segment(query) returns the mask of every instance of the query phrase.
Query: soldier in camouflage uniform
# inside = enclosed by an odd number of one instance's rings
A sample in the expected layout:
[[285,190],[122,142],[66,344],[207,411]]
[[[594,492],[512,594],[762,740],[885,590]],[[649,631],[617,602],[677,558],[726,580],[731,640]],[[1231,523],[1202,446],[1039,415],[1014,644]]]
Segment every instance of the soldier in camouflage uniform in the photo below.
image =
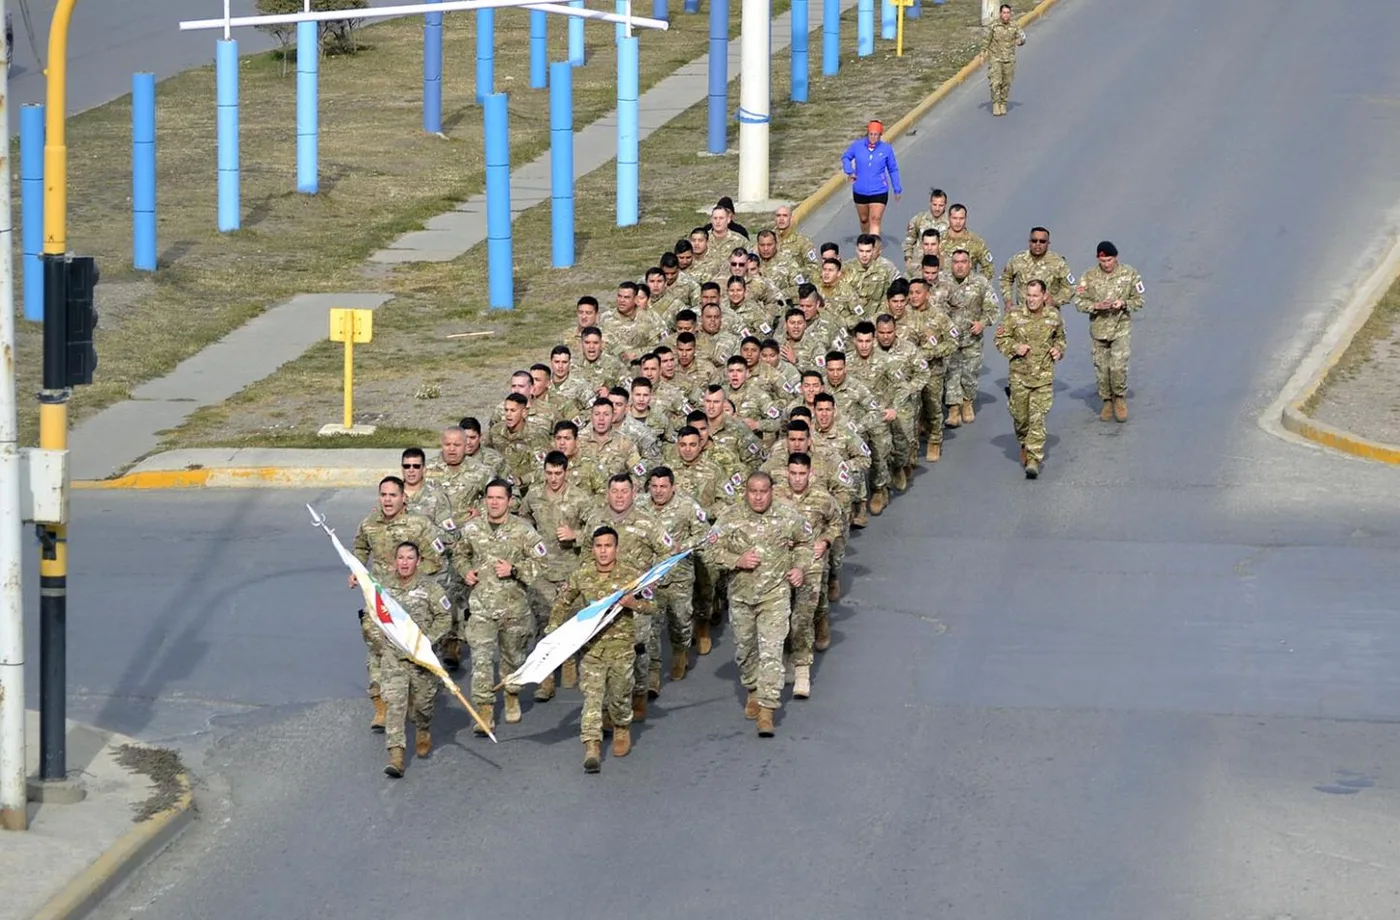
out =
[[[456,538],[456,525],[450,497],[444,488],[436,482],[425,479],[426,454],[423,450],[415,447],[403,450],[401,457],[402,477],[404,481],[406,509],[409,513],[423,516],[434,522],[440,530],[449,555]],[[441,658],[445,667],[455,670],[460,664],[460,649],[455,620],[444,634],[441,646],[434,649]],[[451,598],[454,594],[464,597],[464,588],[455,577],[450,564],[444,564],[437,577],[438,582]],[[460,613],[454,606],[454,617]]]
[[[676,445],[665,455],[665,463],[670,470],[677,488],[698,502],[709,518],[714,519],[737,500],[743,479],[743,473],[729,474],[711,455],[703,451],[703,437],[696,425],[688,424],[678,430]],[[695,575],[692,636],[699,655],[708,655],[712,648],[711,625],[716,619],[715,612],[716,572],[703,556],[693,556]]]
[[942,307],[929,301],[929,283],[921,278],[910,282],[910,309],[905,322],[909,339],[917,345],[929,368],[929,378],[919,398],[923,425],[927,437],[926,460],[935,463],[940,459],[943,440],[943,424],[944,387],[947,370],[946,360],[957,351],[958,335],[955,323]]
[[862,304],[859,296],[851,285],[840,258],[831,257],[823,260],[817,281],[813,283],[826,307],[827,313],[841,330],[848,330],[866,315],[866,309]]
[[1066,340],[1063,321],[1056,307],[1048,305],[1045,284],[1037,278],[1027,284],[1025,310],[1010,312],[996,332],[995,343],[998,350],[1008,358],[1009,397],[1008,405],[1020,447],[1020,459],[1027,479],[1036,479],[1043,462],[1046,438],[1045,421],[1053,399],[1054,365],[1063,358],[1066,350]]
[[735,408],[735,418],[766,444],[771,443],[783,411],[761,384],[750,381],[748,364],[741,354],[729,358],[726,368],[726,395]]
[[1077,310],[1090,316],[1089,328],[1097,388],[1103,403],[1101,420],[1116,419],[1119,423],[1127,421],[1127,378],[1130,353],[1131,314],[1142,308],[1145,289],[1141,276],[1133,268],[1119,263],[1117,247],[1111,241],[1102,241],[1097,248],[1097,265],[1083,273],[1076,288],[1074,303]]
[[861,234],[857,239],[856,251],[857,259],[854,265],[847,268],[846,277],[866,315],[878,312],[883,304],[888,287],[898,276],[898,271],[890,263],[879,256],[879,240],[871,234]]
[[923,231],[919,246],[906,261],[906,273],[915,277],[921,276],[924,260],[931,256],[941,262],[942,252],[940,231],[933,228],[928,228]]
[[965,250],[960,248],[953,251],[951,288],[949,296],[950,314],[958,329],[958,351],[948,359],[945,399],[948,415],[945,424],[952,428],[975,420],[975,402],[978,391],[978,382],[983,366],[983,335],[986,329],[995,325],[999,315],[998,303],[990,282],[984,275],[973,273],[971,255]]
[[820,263],[817,250],[811,239],[796,230],[792,224],[792,209],[787,206],[781,206],[775,210],[774,217],[775,231],[779,248],[806,265],[808,272],[815,271]]
[[[382,479],[378,485],[379,507],[360,524],[352,544],[352,553],[367,568],[374,579],[383,585],[395,572],[397,548],[402,542],[409,542],[420,548],[422,557],[417,570],[427,577],[436,576],[443,568],[446,549],[441,530],[429,519],[406,511],[403,479],[390,476]],[[386,708],[381,694],[380,669],[383,642],[379,629],[369,622],[365,611],[360,610],[361,630],[367,646],[368,693],[375,708],[370,730],[378,732],[384,731]],[[352,573],[349,577],[350,588],[355,588],[359,582]]]
[[[855,424],[857,433],[870,449],[869,483],[870,497],[869,512],[877,515],[883,512],[888,500],[888,489],[890,482],[890,458],[893,454],[893,446],[889,428],[893,415],[865,385],[847,376],[847,356],[844,352],[834,351],[827,354],[825,367],[828,392],[834,396],[838,409],[845,418]],[[864,527],[868,523],[864,508],[858,508],[853,520],[853,526]]]
[[[439,686],[439,679],[388,642],[382,642],[380,665],[381,695],[386,707],[385,731],[389,760],[384,773],[395,778],[403,777],[406,742],[405,721],[411,716],[415,726],[415,755],[425,759],[431,751],[430,725]],[[396,547],[394,576],[382,583],[385,592],[402,606],[430,643],[438,644],[451,627],[454,619],[451,602],[439,583],[417,571],[420,559],[417,545],[403,541]]]
[[807,281],[811,268],[805,259],[780,248],[776,234],[773,230],[766,229],[759,232],[756,241],[756,253],[760,261],[760,276],[775,286],[784,300],[791,301],[796,299],[797,288]]
[[1022,307],[1026,282],[1035,279],[1042,281],[1046,286],[1049,306],[1058,307],[1068,302],[1073,295],[1074,278],[1065,259],[1060,255],[1049,250],[1050,236],[1048,229],[1037,225],[1030,230],[1027,249],[1017,253],[1005,264],[1000,281],[1002,297],[1008,312]]
[[[602,331],[597,327],[589,327],[581,333],[581,355],[571,363],[571,376],[576,376],[586,384],[592,396],[601,395],[613,386],[620,385],[631,376],[620,360],[605,351]],[[588,400],[581,400],[582,405],[589,405]]]
[[[529,589],[538,629],[543,631],[559,589],[579,563],[584,522],[595,504],[594,496],[569,481],[569,458],[556,449],[544,458],[542,483],[537,488],[533,488],[521,503],[520,516],[540,534],[546,547],[546,554],[539,563],[540,576]],[[534,698],[538,703],[547,701],[555,695],[555,677],[551,675],[536,688]],[[565,684],[570,687],[576,680],[576,676]]]
[[[813,441],[818,452],[827,451],[838,457],[846,477],[850,479],[856,502],[855,508],[860,508],[861,487],[866,480],[870,457],[869,447],[856,433],[854,425],[839,418],[834,397],[829,393],[824,392],[817,395],[814,401],[814,424]],[[831,549],[832,556],[826,595],[817,615],[816,626],[816,649],[823,652],[830,642],[824,619],[825,600],[836,601],[841,595],[840,575],[842,571],[848,539],[849,528],[857,525],[855,514],[848,516],[847,532]]]
[[987,65],[993,115],[1000,116],[1007,114],[1007,102],[1015,70],[1016,48],[1025,44],[1026,38],[1024,31],[1012,21],[1012,7],[1005,3],[1000,6],[998,19],[989,26],[984,44],[983,53]]
[[[645,571],[677,552],[675,541],[659,520],[646,509],[635,502],[635,483],[627,472],[616,473],[609,481],[606,504],[600,508],[595,507],[584,526],[590,532],[602,526],[612,527],[619,534],[619,556],[627,564]],[[647,650],[654,626],[650,614],[636,617],[636,642],[639,649],[634,666],[633,719],[639,721],[645,718],[648,698],[660,694],[660,663],[652,674],[650,656]]]
[[[580,735],[585,751],[584,767],[586,772],[597,773],[601,765],[601,745],[605,713],[613,723],[613,757],[625,757],[631,750],[630,727],[633,715],[630,703],[632,693],[635,632],[634,615],[650,616],[654,606],[647,597],[634,594],[623,597],[620,613],[583,647],[580,665],[580,686],[584,697],[581,715]],[[619,561],[617,532],[612,527],[603,526],[591,532],[592,558],[572,573],[561,588],[553,606],[547,632],[552,632],[589,603],[610,596],[613,592],[634,582],[643,571]]]
[[[810,696],[816,620],[820,607],[822,620],[827,621],[826,593],[833,545],[843,536],[843,514],[838,502],[830,493],[811,481],[812,456],[804,452],[793,452],[787,458],[784,482],[774,485],[774,501],[791,507],[801,514],[812,532],[814,539],[812,563],[805,570],[802,584],[794,589],[791,620],[788,638],[795,672],[793,696],[803,700]],[[829,626],[824,631],[829,638]]]
[[705,392],[702,404],[707,423],[707,440],[739,463],[738,470],[733,469],[732,464],[725,464],[731,473],[742,470],[745,474],[759,467],[765,456],[765,450],[759,437],[738,419],[730,420],[725,412],[730,400],[725,390],[718,385],[710,385]]
[[[461,525],[452,563],[471,590],[472,613],[464,632],[471,652],[470,696],[487,724],[494,727],[495,667],[498,651],[502,678],[521,667],[536,630],[527,589],[538,579],[539,565],[549,552],[537,531],[509,512],[512,489],[504,480],[495,480],[487,486],[485,498],[486,514]],[[519,685],[505,685],[505,722],[520,722]],[[474,731],[485,734],[479,726]]]
[[812,566],[814,536],[810,527],[794,509],[773,503],[773,482],[766,473],[755,472],[746,479],[744,501],[723,514],[706,536],[706,552],[717,566],[731,572],[728,584],[730,618],[734,626],[736,655],[742,685],[749,691],[744,711],[746,718],[756,719],[759,736],[770,737],[774,734],[773,714],[780,706],[783,683],[783,648],[790,626],[792,589],[802,586],[806,570]]
[[620,472],[629,472],[635,475],[643,475],[645,468],[640,453],[635,443],[613,427],[617,412],[610,397],[598,397],[591,407],[589,428],[579,436],[578,450],[580,461],[591,466],[605,483],[610,476]]
[[929,209],[914,216],[908,223],[902,250],[907,261],[916,260],[926,231],[933,228],[940,235],[948,229],[947,208],[948,200],[945,192],[939,188],[933,188],[930,192]]
[[[693,554],[678,563],[656,588],[657,622],[647,647],[653,669],[660,669],[660,619],[664,618],[671,646],[670,680],[677,681],[684,679],[689,663],[689,651],[693,637],[695,570]],[[709,527],[709,515],[694,497],[677,490],[674,473],[664,465],[655,468],[647,475],[647,507],[675,542],[674,552],[698,546]]]
[[637,308],[638,285],[631,281],[624,281],[619,285],[616,297],[616,307],[602,316],[599,323],[608,350],[621,361],[624,367],[656,344],[665,333],[665,327],[652,310],[642,311]]
[[[876,359],[882,362],[889,387],[889,402],[896,412],[895,424],[902,435],[903,453],[897,453],[895,460],[897,468],[892,471],[892,484],[901,491],[907,489],[917,453],[919,432],[918,418],[921,407],[921,396],[928,384],[932,370],[918,347],[909,339],[898,335],[898,329],[893,315],[887,313],[878,317],[875,326]],[[895,284],[901,286],[897,296],[902,310],[908,284],[902,279]]]
[[513,482],[522,488],[527,484],[537,460],[537,454],[548,447],[550,439],[550,428],[542,419],[528,417],[528,398],[519,393],[511,393],[505,398],[503,424],[491,428],[488,433],[486,446],[499,451],[503,457]]
[[979,235],[966,228],[968,213],[966,205],[956,204],[949,209],[949,229],[942,234],[941,251],[947,254],[953,254],[959,249],[965,250],[969,254],[973,271],[991,280],[995,267],[992,255],[984,239]]

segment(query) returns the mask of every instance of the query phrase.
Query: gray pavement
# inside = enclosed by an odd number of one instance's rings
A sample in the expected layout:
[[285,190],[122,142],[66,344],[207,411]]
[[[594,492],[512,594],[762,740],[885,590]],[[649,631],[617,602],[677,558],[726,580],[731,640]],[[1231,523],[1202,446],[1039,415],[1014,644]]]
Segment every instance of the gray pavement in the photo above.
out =
[[[1146,278],[1148,306],[1136,331],[1131,422],[1097,422],[1082,318],[1072,316],[1044,477],[1022,480],[992,359],[978,422],[949,437],[944,459],[855,541],[848,565],[855,584],[834,610],[836,644],[818,663],[813,700],[785,705],[774,741],[760,742],[744,719],[727,640],[683,683],[667,687],[626,761],[606,760],[600,778],[581,774],[575,693],[535,707],[493,747],[473,738],[455,706],[441,710],[440,748],[397,784],[382,778],[383,740],[365,731],[363,656],[341,567],[300,506],[311,500],[347,535],[373,503],[369,491],[84,493],[74,496],[71,532],[73,717],[178,746],[211,784],[206,819],[97,914],[108,918],[377,917],[406,903],[421,912],[718,916],[1149,920],[1383,919],[1393,915],[1400,858],[1400,690],[1395,472],[1272,438],[1254,422],[1377,252],[1400,187],[1389,160],[1400,139],[1400,75],[1389,58],[1355,54],[1357,25],[1381,36],[1400,30],[1400,7],[1368,0],[1341,17],[1316,4],[1067,0],[1029,34],[1009,118],[991,119],[980,78],[951,95],[902,147],[909,197],[889,215],[898,230],[936,182],[973,207],[973,223],[1004,261],[1040,221],[1081,271],[1099,238],[1111,237]],[[816,238],[851,238],[846,202],[806,229]]]
[[[149,777],[125,768],[118,758],[121,747],[135,742],[130,737],[69,721],[66,734],[67,766],[82,792],[81,800],[65,803],[31,802],[29,831],[0,835],[0,878],[4,879],[4,898],[0,898],[0,920],[28,920],[65,892],[72,882],[120,839],[133,830],[135,816],[155,791]],[[35,742],[27,747],[29,771],[38,774],[39,746]],[[30,710],[27,715],[29,737],[38,739],[39,713]]]

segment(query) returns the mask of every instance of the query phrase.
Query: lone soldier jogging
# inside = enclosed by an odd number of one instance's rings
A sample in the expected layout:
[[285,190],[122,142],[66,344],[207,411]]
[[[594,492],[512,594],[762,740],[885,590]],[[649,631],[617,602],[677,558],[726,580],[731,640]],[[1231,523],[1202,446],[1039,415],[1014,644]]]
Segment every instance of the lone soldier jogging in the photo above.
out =
[[984,50],[990,86],[992,111],[993,115],[1000,116],[1007,114],[1007,101],[1015,70],[1016,48],[1025,44],[1026,38],[1024,31],[1012,21],[1012,7],[1008,4],[1001,4],[998,20],[992,23],[988,29]]
[[1121,423],[1127,420],[1127,381],[1130,352],[1131,314],[1143,308],[1144,285],[1138,271],[1118,262],[1118,248],[1110,241],[1102,241],[1097,246],[1097,265],[1083,273],[1073,299],[1077,311],[1090,315],[1089,330],[1098,393],[1103,402],[1100,419],[1106,421],[1113,419]]

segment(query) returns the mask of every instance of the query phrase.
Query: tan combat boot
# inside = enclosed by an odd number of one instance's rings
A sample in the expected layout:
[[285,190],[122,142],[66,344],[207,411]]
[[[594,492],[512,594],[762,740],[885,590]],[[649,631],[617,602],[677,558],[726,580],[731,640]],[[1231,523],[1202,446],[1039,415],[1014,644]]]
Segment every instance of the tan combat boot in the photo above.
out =
[[819,652],[824,652],[831,646],[831,639],[829,617],[824,616],[815,620],[814,649]]
[[877,516],[881,515],[888,505],[889,500],[888,489],[884,488],[880,488],[874,492],[869,503],[869,510],[870,514]]
[[1114,419],[1119,423],[1126,422],[1128,418],[1128,412],[1126,398],[1121,396],[1115,396],[1112,403]]
[[504,695],[504,721],[508,724],[515,724],[520,722],[522,717],[518,693],[506,691]]
[[404,773],[404,759],[405,749],[402,747],[394,747],[389,749],[389,761],[384,769],[384,773],[393,778],[401,778]]
[[975,411],[973,402],[968,400],[963,402],[960,409],[962,422],[968,424],[975,422]]
[[482,737],[486,737],[488,733],[487,729],[494,731],[496,724],[494,720],[493,704],[488,704],[478,708],[480,716],[485,724],[485,728],[478,724],[473,719],[473,733],[477,736]]
[[688,649],[677,649],[673,651],[670,670],[670,678],[673,682],[682,680],[685,678],[688,668]]
[[374,713],[370,726],[371,731],[375,733],[384,733],[387,714],[387,705],[379,694],[374,694],[371,698],[374,709]]
[[766,708],[760,708],[757,717],[757,732],[760,737],[773,737],[775,733],[774,724],[774,710]]
[[600,772],[601,760],[601,743],[596,741],[584,742],[584,768],[586,773],[594,774]]
[[1112,399],[1105,399],[1099,417],[1101,421],[1107,421],[1112,420],[1114,407]]
[[550,701],[555,695],[556,691],[555,677],[551,674],[540,683],[533,695],[534,700],[541,703]]
[[630,753],[632,746],[629,727],[617,727],[614,732],[611,752],[613,757],[621,758],[626,756]]
[[710,633],[710,624],[708,620],[702,619],[698,619],[694,621],[694,635],[696,648],[699,655],[707,655],[711,652],[712,644]]
[[852,519],[851,526],[855,529],[863,529],[868,526],[869,522],[867,503],[863,501],[855,502],[855,508]]
[[661,692],[662,679],[659,664],[649,667],[647,690],[647,695],[649,699],[654,699],[658,698]]
[[1031,480],[1037,479],[1039,472],[1039,463],[1033,458],[1029,458],[1025,466],[1024,474],[1026,479]]
[[430,755],[432,744],[431,736],[429,727],[416,727],[415,732],[415,755],[419,758],[426,758]]
[[828,601],[833,602],[838,601],[841,595],[841,585],[839,577],[833,575],[828,582]]
[[744,710],[744,715],[746,719],[753,720],[758,718],[761,708],[757,701],[755,691],[749,690],[746,703]]
[[903,467],[899,467],[891,474],[891,484],[896,492],[902,493],[908,490],[908,478],[906,469]]
[[944,423],[945,427],[950,427],[955,428],[960,426],[962,422],[960,406],[954,405],[948,407],[948,413]]
[[632,705],[633,711],[633,721],[639,722],[645,720],[647,714],[648,702],[648,697],[646,692],[633,695]]
[[571,657],[562,664],[560,671],[561,671],[560,683],[564,689],[571,689],[577,686],[578,678],[576,661]]
[[930,442],[927,446],[925,457],[926,461],[936,463],[941,457],[941,443]]
[[811,691],[811,685],[810,666],[803,665],[796,667],[796,677],[793,692],[793,697],[799,699],[806,699],[810,697]]

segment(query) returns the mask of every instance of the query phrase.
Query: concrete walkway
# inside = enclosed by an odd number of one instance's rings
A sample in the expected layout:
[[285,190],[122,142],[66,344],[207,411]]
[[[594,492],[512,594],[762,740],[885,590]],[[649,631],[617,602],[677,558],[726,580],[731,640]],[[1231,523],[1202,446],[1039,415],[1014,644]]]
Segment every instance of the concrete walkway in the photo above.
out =
[[[23,920],[80,917],[135,869],[160,851],[189,820],[192,803],[188,776],[181,772],[176,780],[179,790],[174,805],[137,823],[134,818],[157,790],[148,775],[127,768],[118,760],[122,748],[129,744],[140,746],[134,739],[69,721],[66,738],[66,766],[78,784],[29,805],[30,822],[28,831],[0,831],[0,872],[4,894],[0,899],[0,920]],[[27,714],[28,775],[36,775],[39,767],[39,713],[30,710]]]
[[[130,400],[115,405],[78,425],[70,436],[70,468],[73,481],[103,480],[117,475],[158,447],[162,432],[179,426],[198,409],[220,403],[270,374],[327,337],[329,307],[377,308],[390,298],[386,295],[360,293],[300,295],[274,308],[180,364],[171,374],[136,388]],[[424,230],[407,233],[370,257],[370,263],[389,264],[451,261],[486,240],[485,197],[482,193],[427,221]],[[681,67],[639,97],[641,140],[708,96],[707,54]],[[616,158],[616,114],[615,110],[575,133],[575,176],[581,178]],[[512,217],[550,199],[550,157],[547,153],[511,171]],[[790,45],[790,15],[786,13],[773,19],[773,54],[779,53]],[[732,81],[740,73],[740,43],[737,38],[729,43],[729,74]],[[822,24],[821,4],[813,4],[810,12],[812,33],[819,37]],[[737,109],[737,93],[730,89],[730,108]],[[813,68],[820,70],[820,50],[813,57]],[[855,0],[842,0],[842,10],[855,6]],[[696,136],[697,149],[703,148],[704,137]]]

